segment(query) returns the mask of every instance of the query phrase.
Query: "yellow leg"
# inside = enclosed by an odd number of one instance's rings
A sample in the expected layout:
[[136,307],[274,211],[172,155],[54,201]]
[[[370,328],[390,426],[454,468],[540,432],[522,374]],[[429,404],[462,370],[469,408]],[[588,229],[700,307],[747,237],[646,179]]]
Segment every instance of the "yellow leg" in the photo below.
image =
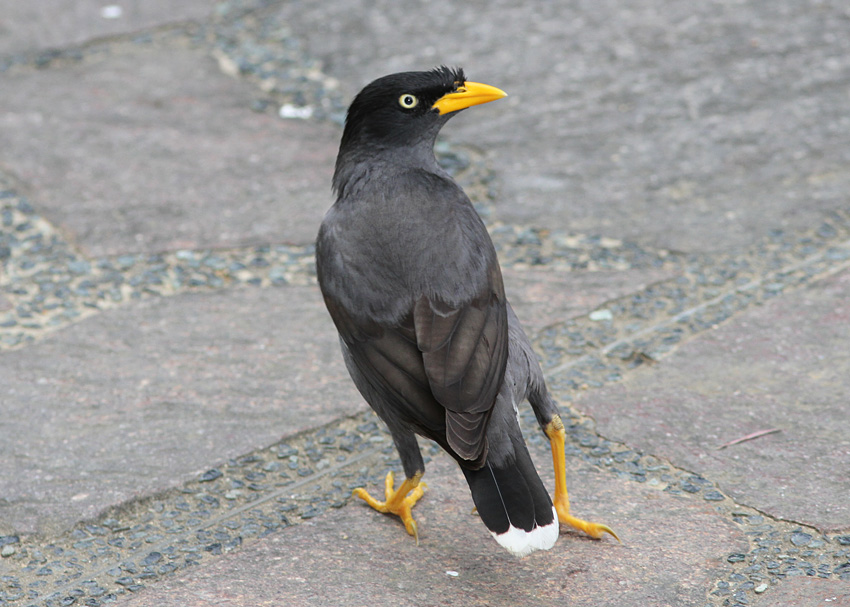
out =
[[620,542],[618,535],[606,525],[585,521],[572,516],[570,512],[569,498],[566,483],[565,448],[565,431],[561,418],[556,415],[545,428],[545,432],[550,441],[553,458],[555,479],[555,494],[554,503],[560,523],[568,525],[584,532],[594,539],[599,539],[607,532]]
[[408,533],[415,537],[418,546],[418,526],[412,516],[411,509],[422,496],[426,487],[425,483],[420,483],[421,473],[411,478],[407,478],[401,485],[398,490],[394,490],[394,475],[390,471],[385,478],[385,501],[376,500],[364,489],[358,488],[353,491],[354,495],[364,500],[370,506],[379,512],[395,514],[400,517]]

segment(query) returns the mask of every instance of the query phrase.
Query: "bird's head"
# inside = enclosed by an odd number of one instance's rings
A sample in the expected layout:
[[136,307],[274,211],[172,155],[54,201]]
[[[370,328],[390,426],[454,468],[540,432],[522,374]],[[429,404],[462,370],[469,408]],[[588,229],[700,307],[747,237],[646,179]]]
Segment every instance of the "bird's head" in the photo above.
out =
[[505,97],[506,93],[492,86],[467,81],[461,68],[452,69],[444,66],[430,71],[397,73],[380,78],[367,85],[355,98],[348,111],[340,151],[356,146],[389,149],[425,144],[432,145],[440,129],[451,116],[463,109]]

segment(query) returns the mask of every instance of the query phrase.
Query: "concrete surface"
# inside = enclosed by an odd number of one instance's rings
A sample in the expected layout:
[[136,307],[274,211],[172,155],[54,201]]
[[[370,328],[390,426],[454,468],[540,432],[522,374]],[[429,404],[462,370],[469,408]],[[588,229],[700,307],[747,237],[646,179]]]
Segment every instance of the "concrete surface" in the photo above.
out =
[[[209,52],[176,44],[160,48],[117,45],[108,55],[93,57],[63,70],[50,70],[33,79],[25,74],[6,75],[3,95],[4,165],[24,183],[37,188],[43,205],[38,209],[69,234],[87,255],[96,256],[152,251],[229,247],[276,242],[309,243],[315,238],[315,225],[322,220],[331,188],[314,186],[330,182],[339,137],[330,125],[278,120],[272,115],[244,110],[262,94],[223,74]],[[67,91],[59,99],[42,94],[44,89]]]
[[[850,433],[848,336],[850,273],[850,117],[850,13],[841,3],[788,0],[762,5],[717,0],[696,6],[664,0],[574,3],[323,2],[75,2],[8,2],[0,6],[0,565],[0,605],[260,605],[264,604],[801,606],[850,604]],[[330,179],[340,129],[338,110],[372,77],[443,64],[465,66],[468,78],[501,86],[511,96],[452,120],[441,147],[490,224],[502,257],[507,292],[534,341],[569,422],[569,483],[575,512],[611,524],[625,542],[595,542],[565,531],[553,551],[516,560],[500,550],[473,515],[467,490],[453,464],[427,444],[429,492],[415,510],[423,531],[418,548],[396,522],[347,499],[353,485],[374,485],[398,463],[391,445],[348,380],[312,273],[312,239],[331,198]],[[546,444],[531,427],[528,442],[543,475],[552,482]],[[774,427],[782,431],[718,449],[723,444]]]

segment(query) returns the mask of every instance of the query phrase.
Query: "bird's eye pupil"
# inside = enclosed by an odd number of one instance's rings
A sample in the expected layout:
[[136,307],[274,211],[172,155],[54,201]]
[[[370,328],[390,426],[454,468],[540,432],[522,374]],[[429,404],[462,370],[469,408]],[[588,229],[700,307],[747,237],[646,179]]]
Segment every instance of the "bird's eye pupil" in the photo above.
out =
[[414,95],[410,94],[404,94],[399,98],[399,102],[402,107],[406,109],[411,109],[415,107],[418,103],[418,99]]

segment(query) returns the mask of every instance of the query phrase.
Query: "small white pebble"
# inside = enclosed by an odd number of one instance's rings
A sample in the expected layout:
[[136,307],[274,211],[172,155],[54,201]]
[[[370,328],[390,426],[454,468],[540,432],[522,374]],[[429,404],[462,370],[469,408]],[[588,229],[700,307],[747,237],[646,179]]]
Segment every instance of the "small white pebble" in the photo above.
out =
[[447,576],[454,577],[458,577],[459,573],[457,571],[447,570],[446,573]]
[[121,17],[123,13],[122,7],[117,5],[107,5],[101,8],[101,14],[102,18],[107,19],[116,19]]
[[9,557],[15,554],[16,550],[14,546],[10,545],[7,545],[2,548],[2,551],[0,551],[0,556],[5,557]]
[[589,315],[589,320],[593,321],[613,320],[613,315],[611,311],[607,309],[602,309],[593,311]]
[[768,589],[768,584],[764,583],[763,583],[758,586],[754,588],[754,592],[758,594],[760,594],[764,592]]
[[602,237],[599,243],[601,247],[609,249],[617,248],[622,246],[622,241],[618,239],[609,238],[605,237]]
[[237,77],[240,73],[240,68],[236,62],[222,51],[215,49],[212,52],[213,57],[217,60],[220,70],[225,74],[232,77]]
[[290,119],[308,119],[312,117],[313,113],[313,108],[309,106],[297,106],[290,104],[285,104],[280,107],[279,114],[281,118]]

